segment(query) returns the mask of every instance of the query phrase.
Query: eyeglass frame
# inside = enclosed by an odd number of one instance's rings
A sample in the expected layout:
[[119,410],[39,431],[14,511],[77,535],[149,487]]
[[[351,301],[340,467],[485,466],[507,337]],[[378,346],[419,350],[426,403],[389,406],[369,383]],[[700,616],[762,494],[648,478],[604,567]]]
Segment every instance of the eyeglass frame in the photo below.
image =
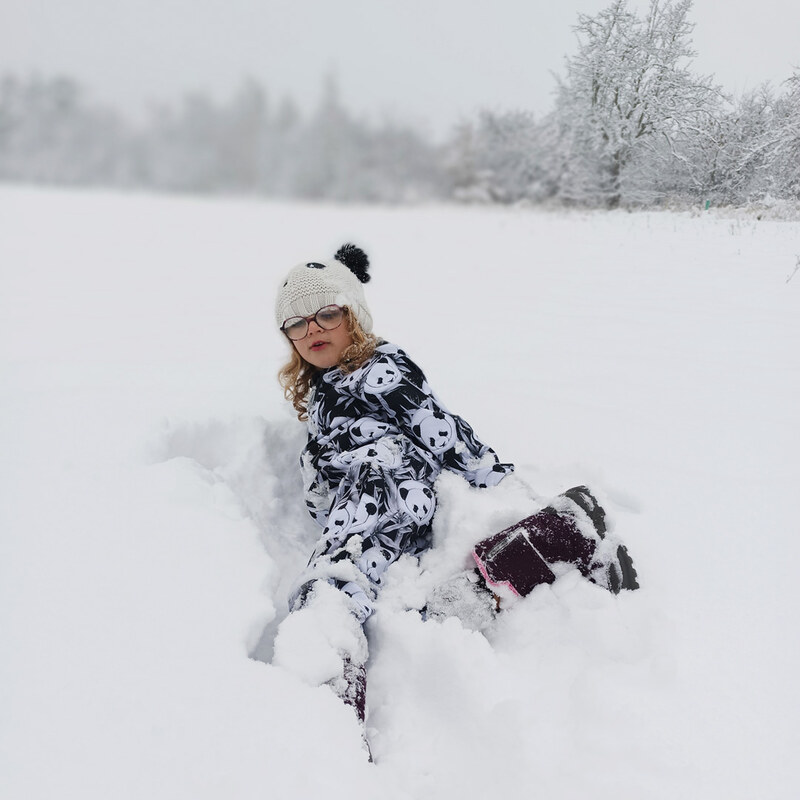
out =
[[[329,331],[338,329],[344,321],[348,313],[348,307],[335,304],[329,304],[317,310],[314,314],[306,316],[298,315],[287,318],[280,327],[280,331],[284,334],[289,341],[299,341],[308,335],[309,326],[311,321],[314,321],[322,330]],[[336,308],[342,312],[342,317],[338,324],[330,328],[326,328],[317,320],[317,316],[323,311],[330,308]],[[295,339],[289,336],[286,325],[290,320],[299,320],[301,319],[306,323],[306,327],[302,336]]]

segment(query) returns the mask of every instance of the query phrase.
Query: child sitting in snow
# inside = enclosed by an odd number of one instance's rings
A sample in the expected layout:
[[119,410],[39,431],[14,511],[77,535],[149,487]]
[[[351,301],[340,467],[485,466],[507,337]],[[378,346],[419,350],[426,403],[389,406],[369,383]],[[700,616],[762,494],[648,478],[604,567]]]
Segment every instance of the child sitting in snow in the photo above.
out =
[[[364,721],[367,647],[362,625],[371,614],[387,568],[403,554],[417,555],[429,548],[436,501],[434,483],[444,469],[460,474],[474,487],[493,487],[514,470],[477,437],[468,423],[442,406],[419,367],[398,347],[372,335],[373,321],[361,286],[369,280],[368,259],[360,248],[347,244],[330,261],[304,263],[292,269],[281,286],[276,303],[276,322],[291,347],[291,358],[280,374],[281,382],[300,419],[307,420],[309,435],[301,459],[307,509],[323,531],[307,565],[289,598],[291,613],[282,625],[276,644],[276,661],[319,683],[327,682]],[[572,563],[587,577],[613,591],[637,587],[633,568],[624,546],[607,542],[603,509],[585,486],[565,492],[536,514],[474,546],[475,565],[435,592],[424,612],[430,617],[446,616],[450,609],[469,609],[469,614],[490,617],[498,611],[501,595],[527,595],[536,585],[556,580],[550,565],[560,562]],[[316,637],[325,641],[328,658],[302,641]],[[309,666],[308,653],[319,663]]]

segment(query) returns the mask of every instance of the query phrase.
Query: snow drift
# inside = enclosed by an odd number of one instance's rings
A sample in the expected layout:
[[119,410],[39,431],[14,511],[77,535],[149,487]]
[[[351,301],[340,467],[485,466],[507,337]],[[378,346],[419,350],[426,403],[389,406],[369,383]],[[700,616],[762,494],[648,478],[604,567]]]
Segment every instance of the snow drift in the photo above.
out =
[[[800,662],[795,631],[797,526],[800,279],[789,279],[800,252],[799,224],[682,214],[562,214],[496,209],[329,207],[6,189],[0,190],[0,437],[0,641],[0,793],[7,798],[362,798],[476,797],[484,793],[549,797],[738,798],[789,796],[792,786]],[[374,263],[370,299],[378,333],[401,345],[424,368],[433,387],[524,478],[481,493],[449,474],[440,479],[435,548],[419,562],[397,562],[370,626],[369,725],[376,765],[364,762],[354,718],[326,688],[312,688],[269,662],[289,583],[305,562],[315,531],[301,504],[297,457],[304,435],[274,381],[286,347],[273,329],[271,307],[277,278],[300,259],[328,257],[346,239],[362,245]],[[540,499],[581,481],[597,487],[635,559],[643,589],[613,597],[570,572],[522,601],[484,636],[456,621],[423,622],[414,611],[432,584],[462,560],[471,542],[515,521]]]

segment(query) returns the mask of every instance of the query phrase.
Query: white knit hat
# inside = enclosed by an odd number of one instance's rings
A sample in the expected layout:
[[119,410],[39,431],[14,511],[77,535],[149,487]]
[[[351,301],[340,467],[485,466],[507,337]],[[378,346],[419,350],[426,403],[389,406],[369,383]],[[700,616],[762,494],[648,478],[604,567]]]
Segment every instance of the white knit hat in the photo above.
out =
[[275,308],[276,321],[279,329],[288,318],[295,316],[309,317],[327,305],[347,306],[354,315],[365,333],[370,333],[372,329],[372,318],[367,305],[362,285],[371,279],[368,271],[369,262],[365,252],[351,244],[345,244],[339,249],[333,260],[325,262],[306,262],[291,269],[278,292]]

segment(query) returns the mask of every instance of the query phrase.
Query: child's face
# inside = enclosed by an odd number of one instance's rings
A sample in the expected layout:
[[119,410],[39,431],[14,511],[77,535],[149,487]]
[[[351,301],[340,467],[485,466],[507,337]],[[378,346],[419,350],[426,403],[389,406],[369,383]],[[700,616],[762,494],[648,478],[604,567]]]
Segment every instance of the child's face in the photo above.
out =
[[338,364],[344,351],[353,343],[346,318],[340,326],[332,330],[324,330],[314,320],[310,320],[307,334],[303,339],[293,340],[292,343],[301,357],[314,366],[321,369],[325,369]]

